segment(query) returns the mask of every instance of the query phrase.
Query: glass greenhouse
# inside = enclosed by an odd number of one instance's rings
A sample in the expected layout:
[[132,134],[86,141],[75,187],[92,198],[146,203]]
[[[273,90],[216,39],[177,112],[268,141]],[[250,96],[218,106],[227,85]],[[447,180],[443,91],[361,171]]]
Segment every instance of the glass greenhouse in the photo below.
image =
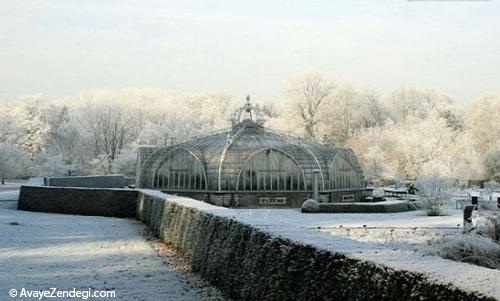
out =
[[223,206],[236,207],[280,206],[287,207],[298,207],[308,198],[312,197],[315,173],[319,175],[317,181],[318,198],[320,202],[336,202],[359,201],[365,197],[368,192],[363,172],[354,153],[350,149],[334,148],[274,132],[264,127],[263,120],[247,98],[247,103],[237,113],[231,129],[202,137],[170,147],[161,148],[151,147],[140,147],[138,154],[138,168],[136,186],[140,188],[157,189],[168,193],[186,196]]

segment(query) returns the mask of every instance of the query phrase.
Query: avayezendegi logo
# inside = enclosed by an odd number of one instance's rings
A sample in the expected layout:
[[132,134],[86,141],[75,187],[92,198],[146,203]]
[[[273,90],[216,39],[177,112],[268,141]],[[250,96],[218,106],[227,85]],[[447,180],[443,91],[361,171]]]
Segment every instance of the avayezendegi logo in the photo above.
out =
[[72,298],[85,300],[91,297],[94,298],[115,298],[116,294],[115,291],[102,291],[89,289],[85,290],[78,290],[74,288],[70,290],[59,290],[56,288],[52,288],[45,290],[28,290],[24,288],[20,290],[13,289],[9,290],[9,296],[13,298],[31,298],[41,300],[45,298]]

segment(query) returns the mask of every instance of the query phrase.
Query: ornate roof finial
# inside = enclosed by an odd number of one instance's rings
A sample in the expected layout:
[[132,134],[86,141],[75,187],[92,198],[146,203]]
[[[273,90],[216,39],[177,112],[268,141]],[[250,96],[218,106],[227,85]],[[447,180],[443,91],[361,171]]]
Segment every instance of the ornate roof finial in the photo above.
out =
[[262,128],[264,123],[264,119],[263,118],[262,113],[258,106],[254,107],[250,100],[251,100],[250,95],[246,95],[246,103],[240,108],[235,112],[235,117],[231,119],[232,124],[234,130],[238,130],[243,127],[250,128]]
[[250,113],[250,119],[252,119],[252,115],[251,113],[253,112],[251,112],[253,108],[252,104],[250,102],[250,97],[251,96],[247,95],[246,100],[247,101],[245,105],[244,104],[244,109],[246,113]]

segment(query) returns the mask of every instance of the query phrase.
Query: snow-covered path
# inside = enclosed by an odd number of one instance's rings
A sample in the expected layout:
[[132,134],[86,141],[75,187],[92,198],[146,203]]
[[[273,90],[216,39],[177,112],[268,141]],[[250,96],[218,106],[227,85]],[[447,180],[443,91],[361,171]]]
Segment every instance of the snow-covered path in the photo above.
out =
[[4,191],[19,190],[22,183],[20,182],[7,182],[4,184],[0,184],[0,191]]
[[6,191],[0,191],[0,202],[5,201],[14,201],[18,200],[19,196],[19,190],[10,190]]
[[207,286],[198,276],[176,268],[175,259],[158,256],[151,243],[145,239],[141,232],[145,229],[141,223],[133,220],[114,218],[66,215],[29,212],[14,210],[11,202],[0,203],[0,300],[10,300],[8,293],[10,289],[21,289],[40,290],[54,287],[61,291],[74,288],[84,290],[115,290],[117,300],[223,300],[215,289]]

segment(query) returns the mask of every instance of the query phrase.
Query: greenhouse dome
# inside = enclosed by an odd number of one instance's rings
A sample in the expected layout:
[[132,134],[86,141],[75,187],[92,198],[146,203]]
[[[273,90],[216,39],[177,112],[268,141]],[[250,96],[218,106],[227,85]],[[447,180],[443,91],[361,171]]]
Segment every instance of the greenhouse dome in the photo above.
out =
[[180,144],[164,148],[152,147],[140,147],[138,154],[138,168],[136,186],[140,188],[157,189],[168,193],[187,196],[218,205],[234,207],[280,206],[289,207],[298,207],[307,199],[313,196],[314,185],[317,189],[316,196],[320,202],[339,202],[358,201],[364,198],[367,192],[364,174],[355,155],[350,149],[330,147],[313,142],[278,133],[264,127],[263,119],[258,109],[252,105],[248,96],[247,103],[236,113],[231,129],[208,135]]

